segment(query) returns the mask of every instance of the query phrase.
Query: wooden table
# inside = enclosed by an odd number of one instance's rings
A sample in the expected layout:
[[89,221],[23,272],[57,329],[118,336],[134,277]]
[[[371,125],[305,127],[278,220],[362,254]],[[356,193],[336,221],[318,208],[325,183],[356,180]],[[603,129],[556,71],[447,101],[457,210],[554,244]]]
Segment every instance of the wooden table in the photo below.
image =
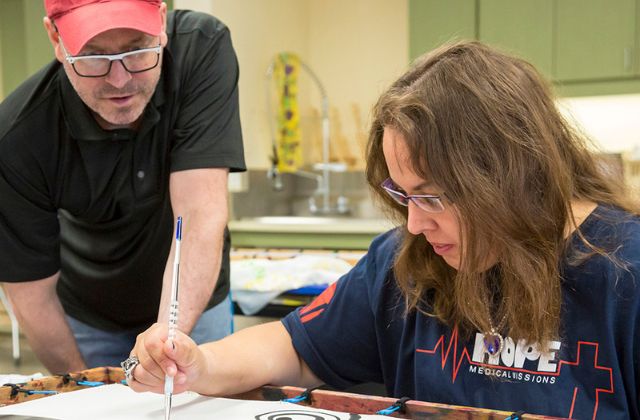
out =
[[[15,387],[7,386],[0,387],[0,406],[19,403],[49,396],[38,394],[29,394],[23,391],[29,390],[40,391],[44,390],[61,392],[69,392],[86,388],[75,381],[94,381],[108,384],[121,382],[124,378],[122,368],[105,367],[85,370],[65,376],[50,376],[35,380],[19,385],[20,392]],[[317,389],[310,392],[310,399],[300,404],[317,408],[357,414],[374,414],[378,411],[392,406],[397,400],[391,398],[371,396]],[[409,419],[426,419],[433,418],[451,420],[503,420],[509,417],[512,413],[501,411],[423,402],[410,400],[405,405],[404,413],[395,413],[391,417]],[[306,391],[302,388],[286,386],[280,387],[266,386],[255,390],[228,397],[230,398],[275,401],[296,397]],[[520,418],[530,420],[550,420],[558,418],[525,414]]]

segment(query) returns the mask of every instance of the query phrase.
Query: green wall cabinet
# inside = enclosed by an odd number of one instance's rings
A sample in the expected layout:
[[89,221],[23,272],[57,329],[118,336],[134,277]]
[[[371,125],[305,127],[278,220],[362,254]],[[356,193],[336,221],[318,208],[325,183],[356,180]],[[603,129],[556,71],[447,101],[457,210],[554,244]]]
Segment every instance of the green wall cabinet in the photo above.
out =
[[634,67],[633,59],[635,50],[636,24],[636,0],[556,0],[555,55],[555,79],[561,81],[574,81],[628,77],[634,74]]
[[479,0],[478,15],[478,39],[483,42],[494,45],[519,56],[529,61],[548,77],[552,77],[553,39],[553,0]]
[[640,93],[640,0],[465,0],[449,2],[438,0],[409,0],[409,34],[410,56],[413,58],[456,35],[460,38],[480,40],[522,57],[534,64],[545,76],[555,82],[562,96],[575,96],[632,93]]
[[25,79],[54,58],[53,50],[49,41],[42,21],[45,14],[43,2],[34,0],[0,0],[0,51],[2,55],[0,62],[1,67],[3,93],[5,97],[16,88]]
[[25,41],[24,36],[15,36],[23,32],[24,12],[22,1],[18,0],[4,0],[0,6],[0,50],[2,53],[2,58],[0,62],[2,66],[2,85],[5,96],[15,88],[24,78],[26,72],[25,45]]
[[463,0],[409,0],[409,12],[410,50],[409,55],[411,60],[432,49],[448,41],[476,38],[476,6],[475,1]]

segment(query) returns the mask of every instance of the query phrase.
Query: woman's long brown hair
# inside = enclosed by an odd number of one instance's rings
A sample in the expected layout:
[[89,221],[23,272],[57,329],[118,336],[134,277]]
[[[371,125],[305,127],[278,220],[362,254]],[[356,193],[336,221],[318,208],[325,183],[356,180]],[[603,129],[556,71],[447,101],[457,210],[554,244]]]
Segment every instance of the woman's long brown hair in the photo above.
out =
[[[565,253],[566,232],[572,219],[571,200],[584,200],[615,205],[636,213],[635,207],[626,197],[621,181],[603,171],[590,150],[584,137],[565,121],[556,107],[550,86],[529,63],[502,53],[478,42],[464,42],[444,46],[422,57],[381,96],[374,109],[367,151],[367,180],[373,190],[405,227],[403,239],[394,264],[395,277],[407,301],[408,310],[420,310],[470,334],[475,329],[487,332],[500,318],[507,320],[503,331],[511,337],[544,344],[558,338],[561,301],[560,259]],[[385,126],[397,130],[407,144],[414,172],[425,179],[432,180],[445,191],[448,205],[453,205],[464,233],[460,268],[456,270],[448,266],[433,250],[422,235],[412,235],[406,231],[407,208],[394,204],[379,186],[389,175],[381,146]],[[481,269],[489,251],[498,257],[499,276],[496,281],[499,298],[496,308],[489,309],[488,298],[496,295]]]

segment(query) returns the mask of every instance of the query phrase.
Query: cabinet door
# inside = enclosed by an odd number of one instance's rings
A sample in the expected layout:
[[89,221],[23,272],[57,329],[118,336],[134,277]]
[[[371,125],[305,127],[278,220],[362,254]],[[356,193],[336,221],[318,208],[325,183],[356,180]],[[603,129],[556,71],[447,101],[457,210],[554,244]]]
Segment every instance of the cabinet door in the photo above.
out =
[[565,81],[591,80],[617,78],[633,75],[633,54],[635,47],[636,0],[554,0],[556,4],[556,46],[554,55],[555,67],[554,72],[556,80]]
[[479,0],[479,21],[478,30],[479,40],[521,57],[532,63],[541,73],[550,78],[552,74],[553,40],[552,32],[553,28],[553,0]]
[[476,39],[476,17],[475,2],[468,0],[409,0],[409,55],[412,60],[424,53],[431,50],[445,42],[455,40],[469,40]]

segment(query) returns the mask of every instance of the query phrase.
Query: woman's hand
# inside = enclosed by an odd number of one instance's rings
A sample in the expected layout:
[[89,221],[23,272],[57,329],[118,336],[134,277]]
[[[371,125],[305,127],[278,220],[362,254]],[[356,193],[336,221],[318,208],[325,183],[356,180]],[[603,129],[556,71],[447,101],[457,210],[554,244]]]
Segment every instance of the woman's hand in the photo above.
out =
[[178,331],[172,345],[167,341],[168,333],[167,325],[157,323],[138,336],[131,354],[138,358],[139,363],[133,370],[129,386],[137,392],[149,392],[163,393],[165,374],[174,377],[174,394],[190,390],[204,395],[219,396],[228,396],[248,391],[267,384],[312,387],[322,383],[313,373],[296,352],[292,343],[291,337],[281,322],[275,321],[244,329],[219,341],[211,342],[198,346],[186,335]]
[[206,360],[202,351],[190,337],[177,330],[173,343],[168,341],[168,326],[156,323],[148,329],[137,336],[136,343],[130,354],[138,357],[139,363],[132,372],[132,380],[127,381],[130,387],[137,392],[149,392],[164,393],[165,375],[174,377],[174,394],[180,393],[190,389],[197,380],[202,372],[206,372]]

